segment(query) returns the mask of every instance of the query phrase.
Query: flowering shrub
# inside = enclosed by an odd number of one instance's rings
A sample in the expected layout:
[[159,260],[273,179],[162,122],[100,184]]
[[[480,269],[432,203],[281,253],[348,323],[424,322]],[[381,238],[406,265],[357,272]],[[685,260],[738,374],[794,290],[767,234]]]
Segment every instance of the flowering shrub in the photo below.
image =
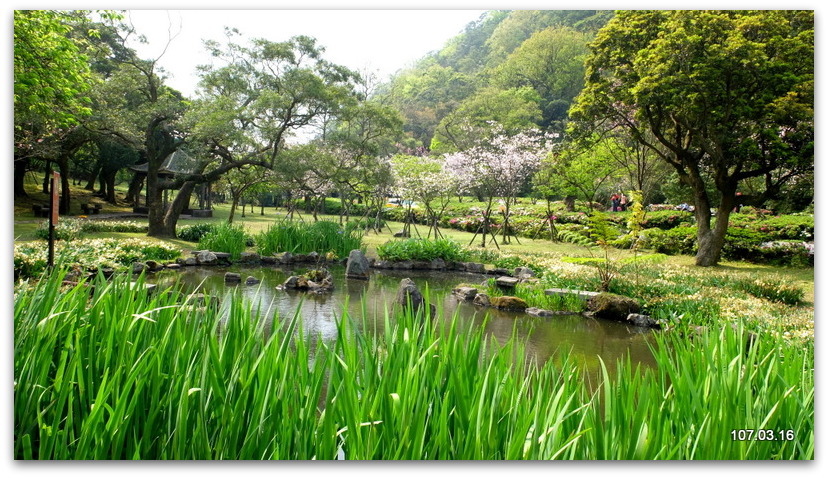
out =
[[179,239],[191,242],[199,242],[206,234],[213,232],[216,228],[217,224],[213,223],[199,223],[177,228],[176,234]]
[[[72,240],[80,238],[83,232],[82,221],[78,219],[66,217],[67,218],[61,218],[55,226],[54,237],[57,240]],[[35,233],[35,236],[40,239],[48,240],[49,236],[49,224],[48,220],[41,223]]]
[[731,229],[738,228],[748,230],[763,234],[761,241],[792,240],[809,241],[813,239],[814,235],[814,219],[813,215],[790,215],[759,218],[755,216],[742,214],[733,214],[730,219],[729,226]]
[[136,233],[146,233],[149,227],[145,224],[140,224],[134,221],[120,220],[88,220],[81,223],[82,232],[113,232]]
[[[61,217],[58,223],[55,227],[55,238],[58,240],[72,240],[81,238],[84,233],[95,232],[114,232],[143,233],[147,233],[147,225],[139,224],[133,221],[99,220],[90,220],[81,218]],[[35,233],[37,238],[47,240],[48,238],[48,221],[43,221],[39,226]]]
[[[55,265],[83,271],[110,268],[116,269],[128,267],[136,261],[153,260],[171,260],[179,257],[180,251],[173,246],[154,241],[141,239],[94,239],[79,241],[63,241],[55,243]],[[36,276],[45,270],[47,262],[48,246],[43,240],[14,244],[14,268],[15,278]]]

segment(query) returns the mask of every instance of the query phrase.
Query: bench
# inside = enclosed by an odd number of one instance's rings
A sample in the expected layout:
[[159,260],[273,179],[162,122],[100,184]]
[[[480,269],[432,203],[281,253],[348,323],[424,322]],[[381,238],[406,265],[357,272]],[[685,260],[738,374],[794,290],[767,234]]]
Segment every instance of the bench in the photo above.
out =
[[51,210],[50,206],[46,205],[34,204],[33,203],[32,208],[35,217],[41,217],[48,218]]
[[102,205],[98,204],[88,204],[84,203],[82,204],[81,205],[81,209],[83,213],[87,215],[92,214],[99,214],[102,208]]

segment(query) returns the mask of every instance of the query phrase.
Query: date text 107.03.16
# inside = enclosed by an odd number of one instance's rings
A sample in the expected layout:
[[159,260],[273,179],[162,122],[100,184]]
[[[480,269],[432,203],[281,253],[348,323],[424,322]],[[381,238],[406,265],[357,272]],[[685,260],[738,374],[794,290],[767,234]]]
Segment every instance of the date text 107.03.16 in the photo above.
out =
[[731,431],[731,438],[735,441],[749,441],[753,440],[762,441],[792,441],[796,439],[796,434],[794,430],[788,429],[735,429]]

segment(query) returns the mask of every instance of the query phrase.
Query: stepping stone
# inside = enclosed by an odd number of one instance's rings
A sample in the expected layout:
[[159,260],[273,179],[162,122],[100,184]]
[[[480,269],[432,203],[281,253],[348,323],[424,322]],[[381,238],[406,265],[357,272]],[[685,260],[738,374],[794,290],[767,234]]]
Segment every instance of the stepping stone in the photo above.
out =
[[569,289],[551,288],[545,290],[545,295],[555,295],[560,296],[571,295],[575,295],[584,300],[588,300],[598,295],[598,292],[577,290],[575,289]]

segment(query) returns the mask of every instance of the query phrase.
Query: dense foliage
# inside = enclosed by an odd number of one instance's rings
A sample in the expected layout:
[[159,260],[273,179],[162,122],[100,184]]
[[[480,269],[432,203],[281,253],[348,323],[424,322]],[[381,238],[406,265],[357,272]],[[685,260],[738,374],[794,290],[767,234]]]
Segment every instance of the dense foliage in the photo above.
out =
[[462,261],[468,259],[468,254],[463,247],[453,240],[447,239],[437,239],[433,240],[418,238],[411,238],[403,240],[397,240],[389,241],[377,247],[377,255],[381,260],[400,261],[431,261],[437,259],[441,259],[445,261]]
[[302,222],[283,221],[274,224],[254,238],[257,252],[262,255],[273,255],[286,252],[307,254],[313,252],[334,258],[346,258],[352,250],[358,249],[365,250],[361,240],[366,230],[357,223],[350,223],[343,227],[332,221]]
[[[179,257],[181,253],[179,249],[170,245],[152,240],[140,239],[86,239],[59,241],[55,243],[55,265],[79,272],[95,271],[103,269],[124,270],[132,267],[133,263],[140,261],[153,260],[161,262],[169,262]],[[47,270],[48,247],[46,241],[32,241],[14,245],[14,270],[15,278],[28,278],[37,277]]]
[[[802,347],[770,334],[751,339],[741,326],[696,334],[692,341],[673,332],[657,336],[653,348],[657,369],[638,369],[629,359],[600,364],[600,374],[589,379],[565,354],[558,360],[535,365],[515,339],[499,345],[486,339],[485,327],[470,325],[467,329],[405,314],[387,315],[380,332],[343,313],[336,336],[325,340],[306,334],[298,320],[276,317],[269,336],[238,295],[197,309],[181,291],[146,294],[142,279],[135,283],[125,277],[62,289],[60,273],[46,280],[19,286],[15,291],[14,340],[14,455],[16,459],[283,459],[291,460],[552,459],[585,460],[652,459],[810,460],[814,458],[814,345]],[[780,440],[732,440],[733,429],[793,430]]]

